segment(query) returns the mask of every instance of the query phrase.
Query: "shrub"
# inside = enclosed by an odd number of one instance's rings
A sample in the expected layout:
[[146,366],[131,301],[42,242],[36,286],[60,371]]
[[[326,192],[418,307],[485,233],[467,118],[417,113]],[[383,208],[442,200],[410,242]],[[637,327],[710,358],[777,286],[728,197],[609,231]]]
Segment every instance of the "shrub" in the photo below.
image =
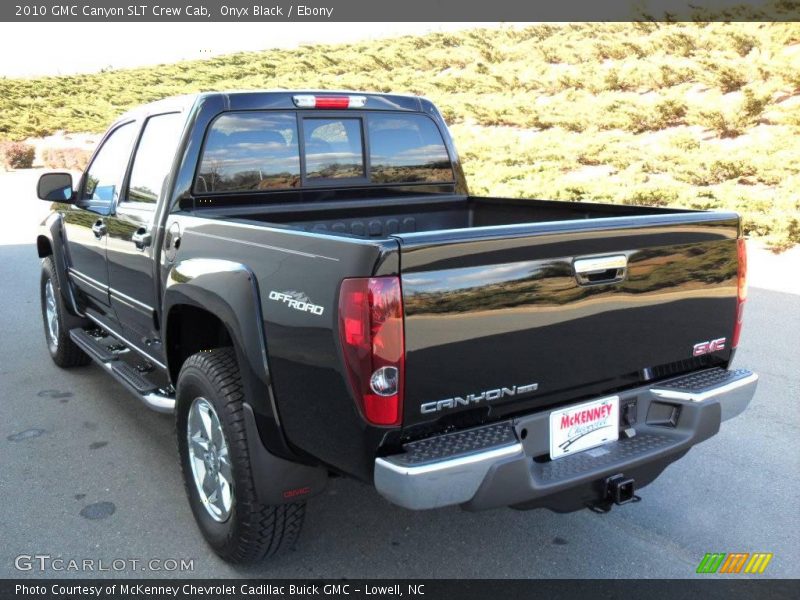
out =
[[755,170],[752,165],[742,160],[732,160],[723,159],[713,161],[708,169],[708,177],[709,183],[721,183],[728,180],[749,176],[755,174]]
[[706,128],[715,131],[721,138],[728,138],[737,137],[743,133],[745,129],[744,125],[738,120],[731,115],[727,114],[720,110],[701,110],[696,115],[695,120]]
[[576,160],[579,164],[587,166],[596,166],[604,163],[602,155],[606,148],[606,144],[603,142],[594,142],[588,139],[585,144],[578,151]]
[[800,91],[800,70],[792,62],[788,60],[772,66],[771,70],[776,78],[783,81],[790,91]]
[[624,45],[617,43],[611,43],[600,41],[595,44],[594,49],[595,56],[599,59],[604,60],[610,59],[619,60],[626,58],[628,56],[629,50]]
[[789,112],[784,112],[780,122],[793,127],[800,128],[800,111],[787,111]]
[[55,169],[63,168],[73,170],[82,170],[86,165],[91,155],[90,151],[80,148],[72,147],[66,148],[50,148],[43,150],[42,157],[43,164],[46,168]]
[[748,83],[749,79],[747,73],[738,65],[719,63],[709,63],[706,64],[710,79],[709,83],[717,85],[721,89],[723,93],[730,93],[738,90]]
[[574,185],[566,185],[564,188],[555,194],[556,198],[561,198],[572,201],[579,201],[587,199],[591,196],[585,186],[572,184]]
[[756,174],[756,168],[750,163],[740,159],[716,159],[709,162],[703,161],[698,164],[689,164],[681,170],[679,178],[695,186],[705,186],[721,184],[727,181],[749,177]]
[[662,64],[659,68],[659,73],[656,81],[663,87],[670,87],[693,81],[695,74],[691,68],[684,66],[676,66],[668,64]]
[[35,157],[35,147],[31,145],[20,142],[5,142],[0,149],[0,154],[3,164],[8,168],[31,168]]
[[672,126],[680,123],[687,113],[688,107],[686,102],[682,99],[668,98],[661,101],[656,104],[656,111],[665,126]]
[[635,133],[642,133],[646,131],[658,131],[668,127],[680,124],[687,113],[687,104],[683,100],[668,98],[658,102],[653,106],[636,106],[631,108],[628,113],[628,121],[626,129]]
[[610,68],[607,72],[604,78],[605,88],[612,91],[627,91],[631,90],[635,87],[631,81],[620,73],[618,69],[614,68]]
[[559,31],[559,27],[551,24],[541,24],[533,27],[529,30],[531,37],[539,41],[542,41],[552,36]]
[[753,48],[757,46],[757,42],[755,38],[749,35],[744,34],[737,31],[734,31],[727,34],[733,48],[742,57],[747,56]]
[[682,132],[672,137],[670,141],[673,146],[685,152],[695,150],[700,147],[700,142],[691,134],[687,132]]
[[691,56],[696,51],[696,46],[695,39],[690,35],[684,32],[674,31],[666,35],[663,41],[663,44],[666,50],[671,54],[676,54],[680,56],[687,57]]
[[727,138],[737,137],[745,132],[750,127],[757,124],[760,120],[764,110],[770,99],[768,95],[758,95],[750,89],[746,89],[740,102],[735,106],[724,109],[700,110],[693,115],[692,120],[697,123],[716,132],[720,137]]
[[743,116],[751,120],[756,120],[760,118],[767,104],[769,103],[770,99],[769,95],[758,95],[750,88],[744,90],[744,96],[741,105],[741,111]]
[[560,75],[558,79],[558,84],[561,89],[581,89],[586,85],[586,80],[582,75],[569,72],[567,72]]
[[676,190],[653,186],[651,187],[643,187],[635,190],[622,199],[622,203],[628,205],[663,207],[675,204],[678,199],[679,195]]

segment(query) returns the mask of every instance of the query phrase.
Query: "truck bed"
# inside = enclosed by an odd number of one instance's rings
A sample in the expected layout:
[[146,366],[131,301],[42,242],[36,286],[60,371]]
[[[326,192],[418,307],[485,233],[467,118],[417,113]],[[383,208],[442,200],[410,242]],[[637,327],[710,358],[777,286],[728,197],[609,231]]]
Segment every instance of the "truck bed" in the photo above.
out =
[[291,227],[309,231],[348,235],[367,238],[384,238],[400,233],[414,233],[550,222],[659,214],[691,213],[695,211],[597,203],[553,201],[548,200],[453,196],[449,197],[411,197],[327,203],[321,202],[275,206],[243,206],[227,209],[216,209],[220,215],[248,221]]
[[[446,198],[413,198],[267,206],[241,206],[216,214],[223,222],[248,224],[255,238],[281,232],[284,245],[298,233],[296,249],[313,252],[323,237],[347,246],[347,240],[397,244],[404,303],[406,346],[406,393],[403,423],[405,434],[412,437],[457,424],[478,423],[608,393],[647,381],[712,366],[726,366],[733,354],[729,345],[710,355],[695,357],[692,349],[697,342],[731,337],[736,305],[738,215],[730,213],[574,202],[454,196]],[[576,265],[596,258],[621,260],[625,267],[581,274]],[[488,402],[463,400],[514,387],[536,388]]]

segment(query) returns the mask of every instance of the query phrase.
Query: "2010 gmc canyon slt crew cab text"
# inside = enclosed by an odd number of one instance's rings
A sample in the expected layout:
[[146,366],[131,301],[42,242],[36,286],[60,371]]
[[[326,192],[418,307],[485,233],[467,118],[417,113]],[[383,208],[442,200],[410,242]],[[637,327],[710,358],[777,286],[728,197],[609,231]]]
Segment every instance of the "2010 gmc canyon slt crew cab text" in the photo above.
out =
[[321,492],[332,473],[371,483],[388,501],[413,510],[458,505],[470,510],[509,506],[569,512],[586,507],[602,510],[637,499],[636,491],[746,408],[755,391],[757,375],[730,367],[739,338],[746,293],[745,250],[738,215],[733,213],[470,196],[456,151],[439,111],[425,98],[372,93],[272,91],[209,93],[158,101],[124,115],[109,129],[78,183],[65,173],[48,173],[39,180],[38,197],[55,202],[36,242],[42,260],[41,299],[47,344],[55,364],[65,368],[94,361],[153,409],[175,413],[179,454],[191,509],[208,543],[227,561],[255,561],[295,542],[307,499]]

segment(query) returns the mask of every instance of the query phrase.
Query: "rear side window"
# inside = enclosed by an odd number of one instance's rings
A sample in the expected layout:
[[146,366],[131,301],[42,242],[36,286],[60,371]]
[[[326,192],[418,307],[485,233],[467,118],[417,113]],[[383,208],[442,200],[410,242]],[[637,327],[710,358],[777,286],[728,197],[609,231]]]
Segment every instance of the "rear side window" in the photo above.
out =
[[264,112],[260,113],[227,113],[217,118],[210,127],[195,184],[196,192],[230,192],[284,189],[298,187],[300,183],[300,164],[296,118],[293,112]]
[[400,183],[453,181],[453,176],[449,156],[440,133],[434,123],[427,117],[419,115],[374,114],[369,116],[370,178],[373,183]]
[[177,112],[149,117],[137,148],[130,177],[127,197],[122,198],[122,204],[149,210],[154,210],[173,161],[183,125],[183,116]]
[[306,179],[316,179],[365,178],[361,123],[359,118],[305,118],[303,122],[304,136],[304,147],[306,162]]

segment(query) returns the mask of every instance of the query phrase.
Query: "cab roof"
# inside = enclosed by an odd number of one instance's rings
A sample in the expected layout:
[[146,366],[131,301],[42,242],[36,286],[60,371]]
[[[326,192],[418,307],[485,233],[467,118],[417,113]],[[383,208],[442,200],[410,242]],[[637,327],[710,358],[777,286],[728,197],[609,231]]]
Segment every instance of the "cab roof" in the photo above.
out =
[[256,110],[260,109],[315,110],[306,108],[298,108],[293,97],[307,95],[333,97],[359,96],[366,97],[363,110],[390,110],[421,111],[426,110],[426,105],[433,106],[430,102],[420,96],[346,90],[227,90],[196,93],[169,97],[142,105],[128,111],[119,117],[117,121],[145,118],[150,115],[168,112],[188,112],[199,103],[220,102],[222,110]]

